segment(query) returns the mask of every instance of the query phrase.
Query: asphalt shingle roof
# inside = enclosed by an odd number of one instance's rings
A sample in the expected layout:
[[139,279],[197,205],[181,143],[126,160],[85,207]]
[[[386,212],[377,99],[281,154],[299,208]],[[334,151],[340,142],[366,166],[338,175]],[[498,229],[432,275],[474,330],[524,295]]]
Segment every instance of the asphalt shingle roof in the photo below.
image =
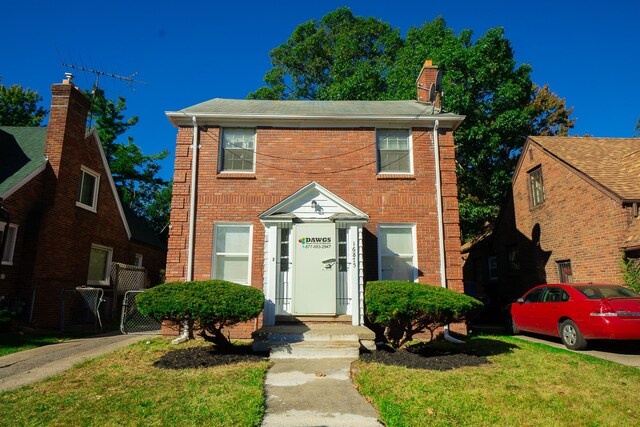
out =
[[338,116],[411,116],[440,114],[440,109],[415,101],[310,101],[298,100],[294,101],[280,100],[247,100],[215,98],[179,111],[192,114],[258,115],[272,116],[277,115],[289,115],[315,117]]
[[640,200],[640,138],[606,138],[584,137],[556,137],[532,136],[532,140],[554,155],[617,195],[622,200]]
[[6,192],[22,181],[35,171],[47,161],[44,155],[44,149],[46,140],[47,127],[10,127],[0,126],[0,197]]

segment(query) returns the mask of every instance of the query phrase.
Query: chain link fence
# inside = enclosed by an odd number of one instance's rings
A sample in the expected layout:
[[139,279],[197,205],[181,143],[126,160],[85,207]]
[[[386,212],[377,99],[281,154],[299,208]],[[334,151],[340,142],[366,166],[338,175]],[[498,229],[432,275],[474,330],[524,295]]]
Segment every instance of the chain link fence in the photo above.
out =
[[120,330],[124,334],[147,333],[160,332],[161,327],[161,323],[154,319],[146,317],[139,312],[136,303],[136,296],[144,291],[142,290],[133,290],[131,291],[127,291],[124,295],[122,309]]

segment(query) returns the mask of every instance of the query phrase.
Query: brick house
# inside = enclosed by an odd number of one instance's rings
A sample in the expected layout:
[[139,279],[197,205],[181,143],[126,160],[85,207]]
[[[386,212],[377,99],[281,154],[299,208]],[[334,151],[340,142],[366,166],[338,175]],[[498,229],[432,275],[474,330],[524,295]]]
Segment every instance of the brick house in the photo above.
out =
[[526,142],[513,177],[511,192],[492,231],[476,241],[464,247],[464,281],[469,293],[501,303],[510,302],[535,285],[543,283],[571,282],[622,283],[619,261],[624,251],[631,258],[640,258],[640,220],[638,216],[638,204],[640,200],[640,139],[576,137],[554,137],[532,136]]
[[381,279],[403,279],[447,287],[462,293],[459,227],[453,133],[464,117],[442,111],[435,88],[439,81],[439,70],[427,61],[417,81],[418,98],[414,101],[276,101],[213,99],[175,112],[166,112],[169,119],[178,129],[167,272],[167,280],[204,280],[218,277],[263,289],[267,302],[261,319],[236,330],[236,336],[244,336],[261,326],[289,320],[337,320],[359,325],[363,323],[363,287],[367,281]]
[[52,86],[52,102],[48,127],[0,127],[0,195],[5,212],[10,217],[8,226],[5,218],[0,224],[0,237],[4,238],[0,276],[0,300],[21,311],[23,319],[32,321],[39,327],[59,326],[63,290],[88,285],[108,289],[111,285],[111,265],[115,262],[145,266],[147,285],[159,283],[159,271],[165,267],[166,248],[140,220],[121,203],[96,131],[86,129],[86,123],[90,104],[82,92],[68,79]]

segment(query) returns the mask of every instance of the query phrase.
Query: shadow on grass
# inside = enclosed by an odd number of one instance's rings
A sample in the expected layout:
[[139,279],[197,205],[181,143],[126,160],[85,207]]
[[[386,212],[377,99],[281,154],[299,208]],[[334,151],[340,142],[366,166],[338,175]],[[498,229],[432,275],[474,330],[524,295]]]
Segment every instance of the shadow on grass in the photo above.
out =
[[455,369],[467,366],[478,366],[491,363],[487,357],[511,352],[517,345],[490,338],[475,338],[463,344],[453,344],[443,340],[426,343],[419,343],[394,351],[386,346],[372,353],[362,354],[360,359],[366,362],[375,362],[387,365],[400,366],[415,369],[422,369],[443,371]]
[[165,354],[153,364],[156,367],[167,369],[182,369],[205,368],[219,366],[230,365],[243,362],[261,362],[269,359],[263,355],[257,355],[253,353],[250,345],[236,345],[229,349],[219,349],[212,345],[207,346],[203,346],[179,349],[170,351]]

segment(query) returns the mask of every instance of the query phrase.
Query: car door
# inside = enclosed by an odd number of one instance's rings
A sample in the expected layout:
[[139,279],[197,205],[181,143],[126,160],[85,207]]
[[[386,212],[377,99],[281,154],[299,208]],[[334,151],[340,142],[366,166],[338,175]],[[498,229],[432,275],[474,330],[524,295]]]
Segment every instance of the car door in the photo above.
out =
[[538,326],[537,313],[539,309],[541,298],[543,293],[546,288],[536,288],[523,296],[523,302],[517,302],[513,304],[517,306],[512,308],[512,315],[515,322],[519,329],[531,332],[538,332]]
[[558,336],[558,321],[562,314],[562,307],[568,299],[568,294],[562,289],[558,287],[547,287],[541,297],[541,302],[538,307],[537,315],[537,326],[539,333],[550,335]]

